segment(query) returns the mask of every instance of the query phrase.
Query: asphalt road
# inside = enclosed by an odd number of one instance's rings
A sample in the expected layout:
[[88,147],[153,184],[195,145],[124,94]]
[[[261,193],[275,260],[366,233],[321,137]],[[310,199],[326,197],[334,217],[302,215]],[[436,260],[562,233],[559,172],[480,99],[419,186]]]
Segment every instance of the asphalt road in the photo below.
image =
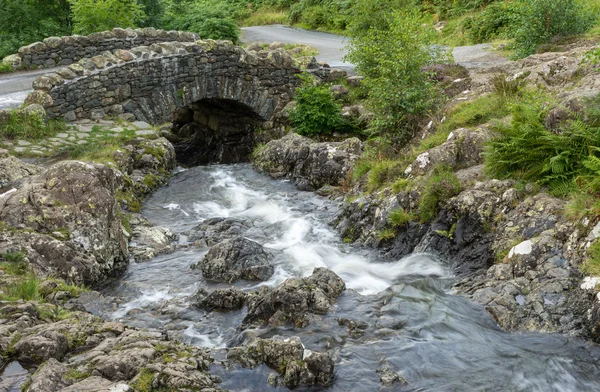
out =
[[[268,26],[242,27],[242,42],[248,42],[270,43],[274,42],[291,43],[299,43],[309,45],[318,49],[319,53],[316,57],[318,61],[323,61],[334,67],[352,69],[352,64],[342,61],[346,53],[344,48],[347,42],[345,37],[337,35],[312,31],[280,25],[272,25]],[[0,109],[17,107],[21,104],[32,89],[31,85],[34,79],[41,74],[53,72],[56,68],[42,70],[28,71],[6,74],[0,74]],[[485,68],[501,64],[508,60],[490,51],[489,44],[457,47],[452,50],[456,62],[468,68]]]
[[342,36],[326,33],[312,31],[280,25],[272,25],[268,26],[258,26],[242,28],[242,41],[248,43],[252,42],[267,43],[277,42],[288,43],[298,43],[312,46],[318,49],[319,53],[316,57],[318,61],[323,61],[334,67],[347,68],[352,68],[352,65],[343,61],[343,58],[347,52],[344,48],[346,44],[346,38]]

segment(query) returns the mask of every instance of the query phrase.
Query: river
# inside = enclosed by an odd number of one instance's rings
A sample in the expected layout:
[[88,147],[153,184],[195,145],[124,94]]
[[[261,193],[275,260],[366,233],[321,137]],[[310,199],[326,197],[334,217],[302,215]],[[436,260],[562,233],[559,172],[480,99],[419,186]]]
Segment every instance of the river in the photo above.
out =
[[[417,254],[392,262],[381,261],[376,251],[358,248],[342,242],[336,232],[327,225],[339,206],[335,202],[308,192],[299,192],[289,182],[273,180],[255,172],[248,164],[197,167],[178,172],[167,186],[154,193],[144,204],[143,213],[152,223],[167,227],[178,233],[185,232],[204,220],[216,217],[239,218],[251,223],[244,236],[263,244],[275,257],[276,271],[270,282],[236,282],[237,287],[250,292],[262,285],[274,286],[290,276],[308,276],[314,267],[328,267],[342,277],[348,288],[339,299],[333,311],[304,328],[274,327],[238,330],[246,309],[230,312],[207,312],[193,307],[191,297],[198,288],[212,289],[228,285],[205,282],[200,271],[189,269],[206,253],[208,249],[186,249],[145,262],[131,264],[123,277],[104,289],[105,293],[121,298],[120,305],[107,317],[140,327],[162,328],[174,337],[195,345],[214,348],[216,359],[223,359],[225,348],[245,343],[256,337],[299,336],[308,349],[330,352],[336,359],[336,376],[331,391],[383,391],[376,370],[385,365],[401,373],[408,383],[392,388],[401,391],[600,391],[600,348],[582,340],[554,334],[502,332],[482,307],[452,293],[453,277],[442,261],[425,254]],[[215,364],[214,372],[223,378],[222,388],[237,391],[277,390],[266,385],[267,375],[273,371],[263,366],[254,370],[235,368],[227,370]],[[352,334],[336,320],[342,318],[354,320],[362,324],[360,334]],[[186,236],[181,236],[179,242],[185,246]]]

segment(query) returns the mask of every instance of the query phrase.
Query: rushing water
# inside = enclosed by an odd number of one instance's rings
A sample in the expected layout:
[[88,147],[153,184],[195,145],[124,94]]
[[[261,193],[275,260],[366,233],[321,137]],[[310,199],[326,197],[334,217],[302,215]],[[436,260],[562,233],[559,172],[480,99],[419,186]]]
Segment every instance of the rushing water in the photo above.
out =
[[[254,172],[249,165],[199,167],[177,173],[168,186],[156,192],[144,205],[143,213],[153,223],[180,233],[190,229],[207,218],[232,216],[253,223],[244,236],[262,244],[275,255],[276,272],[269,282],[240,282],[235,285],[244,290],[252,290],[262,285],[273,286],[291,276],[309,276],[315,267],[329,267],[344,279],[348,289],[338,300],[334,311],[303,329],[281,327],[251,329],[241,332],[237,330],[246,310],[230,312],[206,312],[192,308],[189,297],[199,288],[213,289],[227,285],[206,282],[199,271],[188,268],[201,259],[208,249],[179,251],[144,263],[132,264],[123,278],[106,289],[107,294],[121,298],[120,306],[108,316],[141,327],[165,328],[173,336],[192,344],[213,347],[217,358],[224,356],[222,348],[243,344],[257,336],[299,336],[308,349],[327,350],[336,357],[336,375],[332,391],[376,391],[382,389],[376,370],[385,365],[401,373],[409,384],[394,384],[393,391],[600,391],[600,348],[577,339],[547,334],[511,334],[501,331],[482,307],[450,293],[452,277],[441,261],[422,253],[392,262],[380,261],[376,252],[345,245],[327,224],[337,209],[336,203],[307,192],[299,192],[289,183],[272,180]],[[263,366],[256,370],[215,368],[224,380],[222,387],[234,391],[278,390],[267,386],[266,380],[270,370]],[[346,326],[339,326],[339,317],[362,322],[361,335],[351,334]],[[182,235],[180,242],[185,245],[186,238]]]

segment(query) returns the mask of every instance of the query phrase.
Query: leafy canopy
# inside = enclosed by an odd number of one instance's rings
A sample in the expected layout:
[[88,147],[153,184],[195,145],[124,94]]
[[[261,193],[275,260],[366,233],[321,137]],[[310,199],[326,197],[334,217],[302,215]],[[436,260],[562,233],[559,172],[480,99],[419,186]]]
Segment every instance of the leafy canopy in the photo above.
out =
[[71,6],[74,24],[74,33],[86,35],[95,32],[110,30],[116,27],[126,28],[129,27],[135,27],[147,17],[141,5],[135,0],[69,0]]
[[368,91],[368,104],[377,115],[373,125],[375,131],[391,134],[404,141],[412,135],[411,126],[415,124],[416,120],[430,109],[439,95],[439,91],[423,69],[427,65],[447,61],[449,57],[443,48],[433,45],[437,35],[424,19],[424,14],[416,7],[406,6],[395,8],[402,1],[388,2],[379,2],[372,0],[359,0],[356,5],[357,9],[349,29],[351,38],[348,48],[347,60],[355,64],[357,72],[365,77],[364,83]]

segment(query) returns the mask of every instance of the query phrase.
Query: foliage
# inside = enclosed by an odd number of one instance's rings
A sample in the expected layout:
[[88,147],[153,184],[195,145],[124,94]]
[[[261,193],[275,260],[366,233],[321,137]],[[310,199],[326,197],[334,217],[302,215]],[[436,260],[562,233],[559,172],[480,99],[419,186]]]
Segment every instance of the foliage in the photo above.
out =
[[13,67],[9,64],[4,62],[0,62],[0,74],[5,73],[9,73],[14,71]]
[[398,208],[398,209],[392,211],[388,217],[388,221],[395,227],[399,227],[405,225],[410,222],[414,219],[411,213],[407,212],[403,209],[402,208]]
[[197,1],[186,0],[179,2],[174,2],[169,5],[166,11],[164,20],[166,28],[170,29],[197,32],[203,39],[218,39],[229,40],[235,43],[239,42],[239,33],[234,18],[244,15],[236,5],[223,1],[212,2],[208,0],[199,0]]
[[12,275],[22,275],[26,274],[29,269],[29,265],[24,261],[25,253],[18,251],[20,252],[7,252],[0,254],[0,269],[6,273]]
[[57,36],[68,35],[72,33],[70,6],[68,0],[0,0],[0,59],[10,54],[16,53],[20,47],[43,39],[49,36]]
[[418,208],[419,217],[422,223],[429,222],[437,216],[440,203],[441,203],[460,193],[461,189],[460,183],[450,168],[443,166],[439,166],[434,169],[425,182]]
[[550,41],[555,37],[582,33],[586,31],[595,23],[598,16],[591,12],[586,12],[585,8],[575,0],[519,0],[518,4],[520,8],[518,22],[513,28],[511,34],[514,39],[515,58],[522,58],[534,53],[539,45]]
[[345,123],[341,115],[341,108],[335,101],[328,85],[316,85],[310,76],[305,75],[300,78],[302,78],[302,85],[296,91],[296,107],[290,114],[290,118],[294,126],[295,131],[300,134],[310,136],[324,134],[330,134],[337,131],[343,131],[345,127]]
[[129,27],[135,27],[146,18],[145,14],[142,7],[136,0],[69,0],[71,7],[75,33],[86,35],[94,32],[110,30],[116,27],[126,28]]
[[514,177],[547,186],[554,195],[567,195],[579,188],[592,194],[600,194],[600,122],[594,111],[588,111],[587,118],[574,120],[564,124],[560,132],[553,133],[546,129],[544,125],[546,110],[538,104],[522,102],[514,107],[512,124],[508,125],[497,128],[501,136],[488,145],[484,154],[487,173],[496,178]]
[[416,8],[387,9],[372,0],[359,0],[356,6],[358,9],[351,21],[347,60],[355,64],[358,73],[365,76],[363,83],[368,90],[368,103],[377,116],[372,125],[375,131],[391,134],[402,142],[412,135],[410,126],[415,124],[416,120],[430,109],[439,93],[422,68],[435,62],[444,62],[447,58],[441,47],[431,45],[436,37],[435,31],[425,24],[424,17]]
[[4,289],[4,294],[0,296],[4,300],[38,300],[42,299],[39,290],[39,280],[35,275],[31,274],[23,279],[13,282],[9,283]]
[[64,121],[56,120],[49,120],[46,124],[41,116],[37,113],[24,110],[16,110],[11,113],[9,120],[5,123],[0,123],[0,137],[11,139],[17,138],[21,139],[36,140],[46,137],[53,136],[66,129],[66,125]]
[[480,12],[466,18],[462,21],[461,25],[467,32],[469,38],[472,43],[483,43],[498,38],[510,38],[512,29],[519,23],[520,13],[521,8],[519,2],[513,2],[499,1],[491,4]]
[[591,244],[587,251],[589,256],[584,262],[581,268],[585,273],[593,275],[600,276],[600,241],[596,241]]

